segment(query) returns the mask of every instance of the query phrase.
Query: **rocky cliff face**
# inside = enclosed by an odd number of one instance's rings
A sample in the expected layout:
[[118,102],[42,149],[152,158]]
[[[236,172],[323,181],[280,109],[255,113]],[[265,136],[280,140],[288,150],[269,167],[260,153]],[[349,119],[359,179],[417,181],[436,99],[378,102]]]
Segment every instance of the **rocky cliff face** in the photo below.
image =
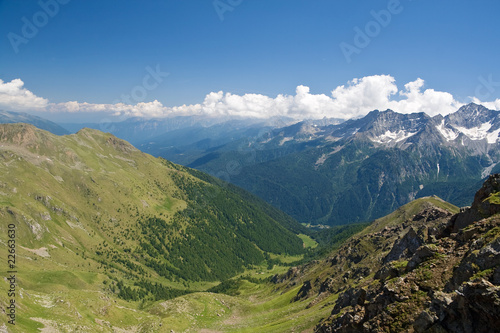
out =
[[324,261],[290,271],[288,276],[276,277],[274,282],[291,285],[302,282],[302,286],[295,299],[310,298],[310,306],[318,303],[327,295],[338,294],[329,317],[324,319],[316,328],[316,332],[497,332],[500,325],[500,216],[496,215],[500,210],[500,202],[495,201],[500,192],[500,174],[490,176],[477,193],[471,207],[462,209],[460,213],[453,215],[434,198],[422,199],[395,212],[388,218],[378,220],[363,234],[354,237]]

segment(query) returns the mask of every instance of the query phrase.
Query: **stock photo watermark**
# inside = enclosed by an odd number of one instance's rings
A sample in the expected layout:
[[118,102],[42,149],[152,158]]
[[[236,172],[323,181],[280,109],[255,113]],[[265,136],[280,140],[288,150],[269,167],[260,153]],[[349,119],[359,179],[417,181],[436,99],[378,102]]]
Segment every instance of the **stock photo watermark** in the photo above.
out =
[[489,74],[487,78],[484,78],[482,75],[478,77],[478,81],[481,83],[476,87],[475,92],[475,97],[479,99],[480,100],[484,101],[491,97],[492,94],[499,88],[500,88],[500,81],[494,81],[493,79],[493,75]]
[[392,20],[393,16],[400,14],[404,8],[401,4],[401,0],[389,0],[386,9],[378,10],[380,11],[371,10],[370,14],[373,19],[369,21],[364,25],[363,29],[356,25],[353,29],[355,33],[352,43],[340,42],[339,46],[348,64],[352,62],[352,56],[355,54],[360,54],[362,50],[366,48],[371,42],[375,38],[381,33],[382,29],[388,27]]
[[[164,80],[164,79],[170,75],[168,72],[164,72],[160,69],[160,65],[158,64],[153,68],[150,66],[145,67],[146,74],[142,77],[142,84],[134,86],[129,93],[125,94],[121,94],[120,99],[113,101],[113,104],[123,103],[129,105],[137,104],[144,101],[148,97],[148,92],[152,91],[158,87]],[[112,132],[114,129],[113,122],[109,118],[105,118],[100,121],[100,130],[105,131]],[[115,118],[119,120],[117,121],[124,120],[129,117],[124,113],[119,118]]]
[[235,8],[243,3],[243,0],[214,0],[213,2],[213,6],[221,22],[225,20],[224,16],[226,12],[232,12]]
[[142,80],[142,85],[137,85],[132,88],[129,94],[122,94],[118,102],[122,102],[126,104],[131,104],[141,102],[145,100],[148,95],[148,91],[151,91],[155,89],[163,82],[166,77],[170,75],[168,72],[162,72],[158,63],[154,69],[150,66],[147,66],[145,69],[147,73]]
[[8,241],[7,248],[8,246],[7,264],[7,273],[8,277],[3,279],[7,279],[9,287],[7,294],[9,298],[8,305],[6,308],[6,312],[8,319],[8,323],[12,325],[16,325],[16,304],[17,274],[16,251],[16,224],[8,224]]
[[41,0],[37,2],[41,9],[32,15],[31,20],[25,16],[21,17],[22,25],[19,34],[12,32],[7,33],[7,37],[15,53],[19,53],[19,48],[22,44],[26,44],[38,35],[39,31],[49,23],[50,19],[54,18],[59,12],[62,5],[68,4],[71,0]]

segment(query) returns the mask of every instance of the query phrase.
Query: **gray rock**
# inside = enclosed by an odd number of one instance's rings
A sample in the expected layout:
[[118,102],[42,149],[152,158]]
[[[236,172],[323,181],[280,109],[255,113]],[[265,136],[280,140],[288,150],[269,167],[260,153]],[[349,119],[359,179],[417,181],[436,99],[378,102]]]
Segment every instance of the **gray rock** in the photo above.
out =
[[429,313],[429,312],[425,310],[423,311],[422,311],[413,324],[415,331],[419,333],[427,331],[429,327],[430,327],[437,321],[438,317],[434,314]]

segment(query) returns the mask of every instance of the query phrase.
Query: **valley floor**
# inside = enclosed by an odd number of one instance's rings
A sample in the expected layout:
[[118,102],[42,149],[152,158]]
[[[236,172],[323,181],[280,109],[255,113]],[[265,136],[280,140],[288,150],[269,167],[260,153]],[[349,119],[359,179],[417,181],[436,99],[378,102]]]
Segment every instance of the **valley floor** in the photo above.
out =
[[[241,279],[237,294],[233,296],[220,293],[198,292],[182,296],[171,300],[146,303],[140,302],[127,302],[96,289],[99,278],[98,274],[59,272],[49,274],[62,283],[56,290],[48,291],[56,286],[55,281],[49,281],[48,275],[39,275],[38,286],[29,292],[20,287],[18,306],[16,310],[16,326],[8,324],[3,314],[0,332],[181,332],[312,332],[320,319],[328,316],[336,298],[335,294],[308,308],[309,301],[292,301],[302,285],[299,284],[277,295],[276,286],[268,282],[256,283]],[[81,291],[76,287],[84,287]],[[2,296],[2,304],[6,300]]]

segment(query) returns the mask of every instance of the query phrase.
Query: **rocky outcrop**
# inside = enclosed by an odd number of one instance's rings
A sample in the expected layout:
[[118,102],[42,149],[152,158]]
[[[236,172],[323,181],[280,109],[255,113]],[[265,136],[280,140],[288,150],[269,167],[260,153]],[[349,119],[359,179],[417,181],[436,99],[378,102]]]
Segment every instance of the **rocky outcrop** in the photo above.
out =
[[409,228],[408,232],[406,233],[404,237],[396,242],[393,247],[389,254],[384,258],[384,263],[394,261],[403,258],[408,258],[412,256],[418,248],[422,245],[424,240],[420,237],[417,234],[413,228]]
[[429,222],[436,221],[436,220],[448,217],[452,215],[451,213],[443,209],[437,207],[433,207],[433,208],[428,209],[421,212],[417,214],[413,217],[412,221],[422,221]]
[[449,294],[437,294],[431,300],[431,305],[428,311],[434,316],[434,320],[421,328],[428,329],[432,327],[435,332],[438,328],[442,331],[461,332],[496,332],[500,326],[500,287],[484,279],[476,279],[476,280],[465,283],[455,291]]
[[500,174],[492,174],[479,190],[475,195],[474,200],[470,208],[468,208],[453,217],[450,224],[450,228],[451,232],[457,232],[467,227],[472,223],[481,219],[487,217],[500,213]]
[[291,267],[285,274],[277,274],[271,277],[270,281],[275,284],[285,283],[290,287],[294,286],[300,283],[304,280],[302,278],[310,268],[318,264],[318,260],[314,260],[302,266],[295,267]]
[[482,217],[486,217],[491,216],[500,212],[500,202],[491,199],[498,198],[498,194],[500,193],[500,174],[492,174],[489,178],[483,185],[480,190],[476,194],[471,209],[479,212]]
[[[394,239],[392,247],[380,261],[373,279],[367,279],[340,292],[330,316],[322,321],[316,328],[316,332],[458,332],[462,333],[485,332],[497,332],[500,325],[500,215],[500,206],[495,199],[500,193],[500,175],[492,175],[478,192],[471,207],[452,217],[437,212],[425,211],[414,216],[410,221],[410,227],[404,230],[392,229],[397,235],[390,239]],[[336,262],[342,262],[342,258],[337,258]],[[356,270],[352,264],[349,270]],[[376,262],[376,256],[370,259]]]

